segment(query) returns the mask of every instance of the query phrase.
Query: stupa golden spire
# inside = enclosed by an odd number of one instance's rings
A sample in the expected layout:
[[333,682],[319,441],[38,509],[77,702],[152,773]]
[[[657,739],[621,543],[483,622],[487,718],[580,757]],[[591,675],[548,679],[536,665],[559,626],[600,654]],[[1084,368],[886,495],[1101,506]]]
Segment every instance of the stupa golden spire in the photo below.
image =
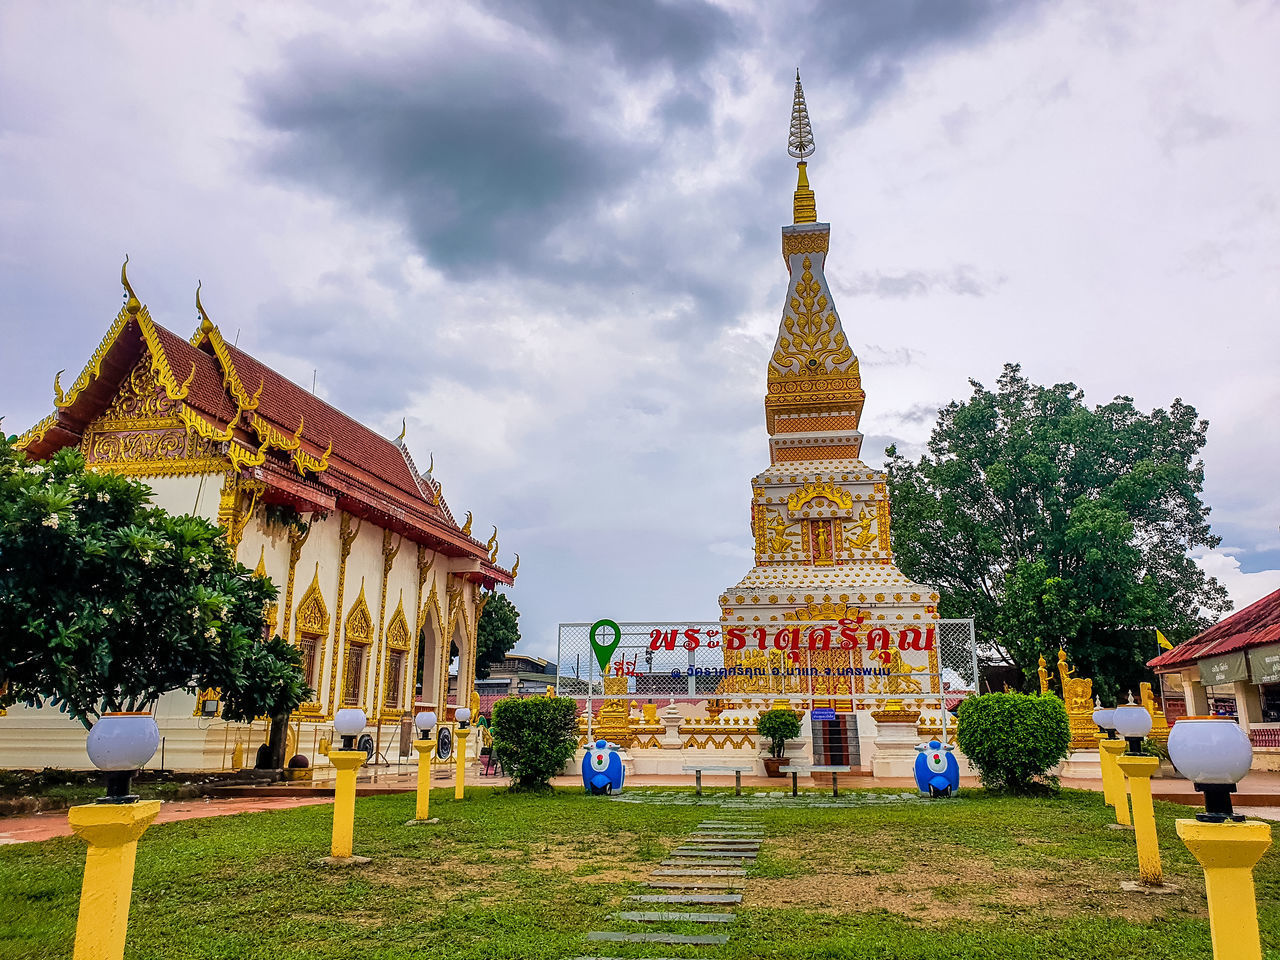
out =
[[797,68],[790,126],[788,153],[798,160],[798,182],[793,201],[794,208],[793,223],[812,223],[817,221],[815,196],[808,183],[806,158],[813,154],[815,145],[799,72]]
[[771,437],[771,459],[773,463],[859,457],[862,438],[858,426],[865,396],[861,388],[857,357],[847,341],[823,271],[829,243],[830,224],[817,222],[814,195],[808,184],[806,158],[814,153],[814,140],[801,80],[797,69],[787,152],[798,160],[798,185],[794,195],[794,223],[782,228],[783,255],[792,278],[768,372],[768,390],[765,401],[767,427]]

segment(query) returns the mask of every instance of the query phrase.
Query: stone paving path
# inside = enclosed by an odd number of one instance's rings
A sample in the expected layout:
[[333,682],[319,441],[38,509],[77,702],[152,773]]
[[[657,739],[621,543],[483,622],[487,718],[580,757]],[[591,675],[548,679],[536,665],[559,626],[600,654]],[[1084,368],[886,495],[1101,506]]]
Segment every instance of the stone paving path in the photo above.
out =
[[[837,808],[860,807],[900,803],[921,802],[922,798],[915,792],[891,792],[887,793],[857,792],[842,793],[836,797],[813,790],[792,798],[789,791],[762,791],[735,797],[731,789],[722,794],[705,794],[700,797],[684,791],[630,789],[625,792],[610,798],[612,802],[623,803],[714,807],[725,811],[744,812],[767,808]],[[708,824],[718,827],[724,824]]]
[[[738,906],[743,898],[740,890],[748,871],[740,865],[756,858],[763,836],[762,829],[745,820],[708,820],[699,824],[688,843],[676,850],[653,871],[649,888],[679,892],[631,895],[626,899],[635,903],[664,905],[664,910],[620,910],[609,919],[635,925],[710,928],[732,924],[736,918],[733,911],[688,911],[666,908],[681,906]],[[690,933],[679,930],[651,930],[599,930],[588,932],[587,938],[590,942],[695,947],[713,947],[728,943],[730,933]],[[577,960],[611,960],[607,957],[591,956]],[[643,960],[662,960],[655,956]]]

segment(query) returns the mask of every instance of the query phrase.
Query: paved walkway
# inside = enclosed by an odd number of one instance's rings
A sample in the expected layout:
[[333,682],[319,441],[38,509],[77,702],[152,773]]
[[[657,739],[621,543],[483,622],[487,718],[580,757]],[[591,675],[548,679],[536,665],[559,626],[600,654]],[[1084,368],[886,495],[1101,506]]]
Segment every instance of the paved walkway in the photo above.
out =
[[[725,788],[725,793],[709,792],[700,799],[704,805],[748,810],[765,802],[771,806],[862,806],[915,800],[913,779],[851,776],[846,781],[849,790],[886,790],[873,800],[872,795],[842,792],[839,798],[832,798],[819,783],[806,783],[806,793],[793,800],[777,778],[743,776],[743,787],[774,788],[766,793],[733,797],[734,776],[705,774],[703,778],[704,789]],[[333,782],[321,775],[311,784],[283,784],[239,790],[248,796],[222,795],[210,798],[165,802],[156,822],[161,823],[204,817],[266,811],[331,802]],[[635,775],[627,779],[627,789],[616,799],[620,802],[693,805],[700,801],[688,791],[693,781],[688,775]],[[1255,771],[1242,780],[1232,801],[1239,811],[1258,819],[1280,821],[1280,772]],[[71,834],[65,810],[0,818],[0,845],[37,841]],[[416,770],[373,768],[358,780],[358,794],[362,796],[416,791]],[[1191,783],[1180,779],[1154,779],[1152,785],[1155,799],[1188,801],[1199,797]],[[466,785],[506,787],[510,781],[507,777],[482,775],[479,769],[471,769],[466,776]],[[433,768],[433,789],[443,789],[453,785],[454,767],[439,765]],[[1063,779],[1063,787],[1101,791],[1100,780]],[[582,785],[580,776],[555,777],[554,786],[569,788]],[[964,778],[961,787],[978,787],[977,779]]]
[[[276,810],[329,802],[324,797],[266,797],[262,798],[239,798],[199,799],[164,802],[155,823],[164,823],[197,818]],[[4,818],[0,818],[0,845],[30,842],[71,835],[67,812],[62,810]]]
[[[609,917],[619,929],[589,931],[588,942],[707,948],[726,944],[732,934],[706,931],[730,928],[736,917],[731,907],[741,903],[741,890],[750,866],[758,855],[763,831],[755,822],[743,819],[704,820],[685,843],[671,852],[652,873],[648,886],[657,892],[626,897],[632,903],[654,906],[658,909],[619,911]],[[722,906],[730,909],[710,911],[708,906]],[[598,960],[593,956],[577,960]]]

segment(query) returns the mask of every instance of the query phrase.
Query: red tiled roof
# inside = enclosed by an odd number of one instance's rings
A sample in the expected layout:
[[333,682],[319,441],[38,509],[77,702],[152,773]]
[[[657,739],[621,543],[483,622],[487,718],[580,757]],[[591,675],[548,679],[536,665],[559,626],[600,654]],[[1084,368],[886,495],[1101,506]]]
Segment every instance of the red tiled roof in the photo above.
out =
[[[255,413],[287,438],[293,438],[302,419],[301,449],[319,460],[333,444],[324,471],[303,476],[283,457],[269,449],[267,460],[256,471],[260,478],[295,495],[312,490],[317,504],[332,503],[361,515],[371,514],[376,523],[457,556],[469,556],[479,561],[483,577],[510,584],[510,573],[490,562],[485,547],[462,532],[428,480],[420,480],[405,451],[232,345],[224,344],[232,369],[251,398],[263,386]],[[230,394],[222,365],[207,337],[199,347],[148,319],[177,383],[183,383],[195,369],[184,403],[205,416],[221,431],[237,417],[238,405]],[[85,408],[81,417],[68,408],[58,412],[58,434],[29,447],[30,454],[43,457],[65,443],[78,441],[77,429],[95,414],[90,408],[108,401],[115,388],[100,381],[86,389],[76,408]],[[130,370],[144,339],[137,319],[131,320],[109,346],[102,380],[115,378],[104,371]],[[255,449],[260,442],[247,413],[237,424],[237,435]]]
[[1280,590],[1277,590],[1170,650],[1165,651],[1147,664],[1158,672],[1166,672],[1188,666],[1199,660],[1251,648],[1280,642]]
[[187,341],[160,325],[152,324],[170,367],[179,383],[184,382],[194,366],[195,372],[186,400],[188,404],[207,414],[216,421],[219,428],[224,428],[236,414],[237,406],[230,398],[224,385],[222,373],[215,358],[195,348]]

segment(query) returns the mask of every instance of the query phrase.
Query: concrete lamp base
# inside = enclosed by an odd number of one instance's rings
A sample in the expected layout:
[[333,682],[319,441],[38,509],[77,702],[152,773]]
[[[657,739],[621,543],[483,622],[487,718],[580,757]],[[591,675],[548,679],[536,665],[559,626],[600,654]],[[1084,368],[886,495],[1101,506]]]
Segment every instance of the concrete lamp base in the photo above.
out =
[[371,858],[359,856],[339,857],[330,856],[321,859],[317,862],[320,866],[337,868],[362,866],[372,862]]
[[1120,887],[1122,891],[1132,893],[1141,893],[1151,895],[1175,894],[1181,892],[1179,887],[1169,884],[1150,885],[1137,881],[1122,881]]

